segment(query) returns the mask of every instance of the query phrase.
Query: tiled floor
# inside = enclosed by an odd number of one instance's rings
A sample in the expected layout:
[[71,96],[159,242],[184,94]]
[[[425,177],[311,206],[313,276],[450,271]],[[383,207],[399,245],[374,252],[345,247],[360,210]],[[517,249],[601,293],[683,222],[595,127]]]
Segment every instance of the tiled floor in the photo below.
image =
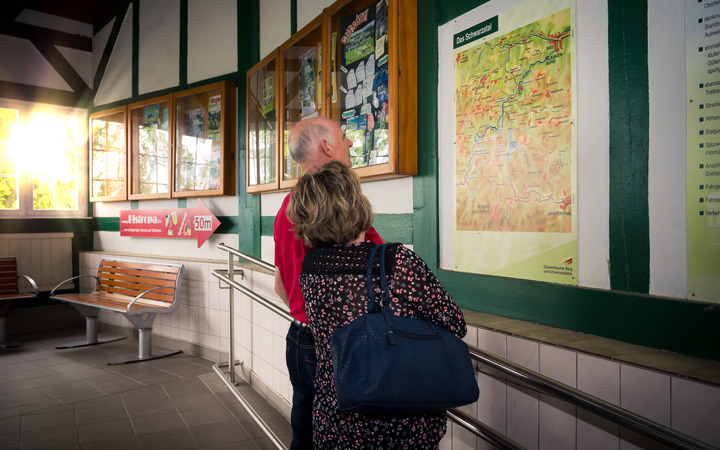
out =
[[[83,339],[84,329],[74,328],[31,335],[13,336],[22,343],[18,348],[0,349],[0,450],[19,449],[153,449],[267,449],[275,447],[235,398],[212,368],[213,362],[183,353],[159,359],[124,365],[107,366],[107,361],[138,353],[138,341],[130,339],[99,345],[72,349],[56,350],[55,345]],[[286,419],[248,385],[240,385],[238,390],[287,447],[291,437],[290,426]]]

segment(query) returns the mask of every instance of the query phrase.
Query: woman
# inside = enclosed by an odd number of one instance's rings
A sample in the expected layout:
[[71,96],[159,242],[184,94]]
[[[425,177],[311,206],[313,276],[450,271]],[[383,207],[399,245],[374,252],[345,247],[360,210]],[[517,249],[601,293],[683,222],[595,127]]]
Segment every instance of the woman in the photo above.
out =
[[[317,172],[303,176],[299,181],[286,211],[298,236],[311,248],[303,261],[300,281],[310,327],[316,339],[317,371],[315,380],[316,394],[313,409],[313,440],[316,449],[398,448],[417,449],[435,449],[446,431],[446,413],[403,415],[366,415],[338,410],[330,343],[330,333],[367,312],[366,272],[369,255],[375,244],[364,241],[365,231],[372,225],[373,215],[370,203],[362,193],[359,180],[353,171],[340,162],[333,161],[321,167]],[[419,318],[425,317],[460,337],[466,335],[466,325],[461,311],[423,261],[413,252],[400,244],[391,244],[386,255],[387,275],[394,314]]]

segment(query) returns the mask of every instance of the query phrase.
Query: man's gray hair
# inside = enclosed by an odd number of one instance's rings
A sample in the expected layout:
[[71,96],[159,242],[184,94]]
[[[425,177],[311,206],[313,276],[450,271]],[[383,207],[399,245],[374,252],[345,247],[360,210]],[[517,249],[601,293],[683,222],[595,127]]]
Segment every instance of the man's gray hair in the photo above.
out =
[[317,147],[322,139],[327,139],[331,138],[332,134],[329,124],[322,120],[311,120],[311,122],[302,127],[297,132],[292,132],[288,141],[289,152],[291,156],[300,165],[312,163],[313,152],[317,149],[312,147]]

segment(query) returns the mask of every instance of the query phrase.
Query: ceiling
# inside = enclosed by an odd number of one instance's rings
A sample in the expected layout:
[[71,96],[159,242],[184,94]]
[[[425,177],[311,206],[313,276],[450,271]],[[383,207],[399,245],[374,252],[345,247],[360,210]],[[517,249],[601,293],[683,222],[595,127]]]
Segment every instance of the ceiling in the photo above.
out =
[[4,32],[2,28],[14,22],[15,18],[25,9],[32,10],[93,25],[93,34],[97,32],[114,17],[125,12],[131,0],[1,0],[0,5],[0,33]]

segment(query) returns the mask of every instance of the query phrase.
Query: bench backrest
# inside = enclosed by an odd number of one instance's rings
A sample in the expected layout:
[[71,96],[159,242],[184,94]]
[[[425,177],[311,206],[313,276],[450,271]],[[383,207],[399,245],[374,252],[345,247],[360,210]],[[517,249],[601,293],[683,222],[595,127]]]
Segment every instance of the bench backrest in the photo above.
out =
[[2,257],[0,260],[0,295],[9,294],[16,294],[20,291],[18,289],[17,270],[17,262],[15,257]]
[[179,286],[183,265],[158,264],[108,259],[102,259],[98,268],[96,290],[116,294],[135,297],[150,289],[159,288],[142,296],[145,302],[157,302],[158,306],[172,304],[175,300]]

